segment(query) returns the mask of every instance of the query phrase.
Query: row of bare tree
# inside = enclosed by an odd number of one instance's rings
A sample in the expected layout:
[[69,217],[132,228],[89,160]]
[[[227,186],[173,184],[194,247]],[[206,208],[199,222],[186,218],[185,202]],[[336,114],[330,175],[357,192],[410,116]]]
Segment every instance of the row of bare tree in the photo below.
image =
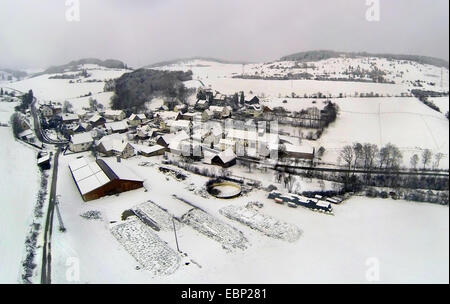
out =
[[[368,170],[377,168],[382,169],[399,169],[402,163],[403,157],[402,153],[398,147],[390,143],[381,148],[374,144],[367,143],[363,144],[359,143],[355,143],[352,145],[346,145],[341,151],[339,156],[344,162],[348,168],[350,170],[358,168],[363,168]],[[410,168],[416,170],[418,169],[419,162],[422,166],[422,169],[427,169],[431,163],[433,169],[438,168],[441,160],[446,156],[441,152],[434,154],[434,163],[433,160],[433,152],[429,149],[425,149],[422,153],[420,160],[418,153],[413,155],[410,160]]]

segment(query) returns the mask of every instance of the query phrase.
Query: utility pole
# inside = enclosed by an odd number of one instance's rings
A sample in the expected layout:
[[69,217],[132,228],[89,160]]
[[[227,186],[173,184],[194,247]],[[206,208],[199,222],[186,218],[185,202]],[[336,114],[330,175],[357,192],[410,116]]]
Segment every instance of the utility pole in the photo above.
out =
[[180,251],[177,238],[176,229],[174,218],[172,218],[173,226],[174,233],[176,242],[176,244],[178,252],[182,253],[180,252],[182,251]]

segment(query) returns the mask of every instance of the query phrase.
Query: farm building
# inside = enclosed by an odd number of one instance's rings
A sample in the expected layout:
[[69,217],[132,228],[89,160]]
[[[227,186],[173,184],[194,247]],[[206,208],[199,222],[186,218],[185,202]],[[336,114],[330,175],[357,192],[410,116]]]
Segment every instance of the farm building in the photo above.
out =
[[88,161],[84,158],[80,158],[69,163],[69,168],[76,185],[84,201],[94,200],[102,197],[136,189],[143,187],[143,180],[136,175],[128,168],[116,162],[99,159],[95,161]]
[[215,155],[215,156],[211,158],[211,164],[220,166],[226,168],[230,167],[236,164],[236,156],[234,152],[230,149],[228,149],[224,151]]
[[285,151],[284,151],[287,157],[293,158],[308,159],[312,159],[314,158],[315,150],[313,147],[304,145],[300,146],[288,144],[285,144]]
[[89,150],[93,143],[93,139],[90,133],[89,132],[85,132],[83,133],[79,133],[72,135],[70,141],[69,146],[69,150],[73,152],[80,152]]

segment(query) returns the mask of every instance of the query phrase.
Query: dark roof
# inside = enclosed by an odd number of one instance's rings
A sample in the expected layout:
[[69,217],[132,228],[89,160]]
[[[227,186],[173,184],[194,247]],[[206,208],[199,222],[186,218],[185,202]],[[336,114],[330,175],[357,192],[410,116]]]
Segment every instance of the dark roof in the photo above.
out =
[[101,159],[97,159],[96,162],[98,165],[107,176],[110,180],[112,180],[119,179],[119,178],[109,166]]

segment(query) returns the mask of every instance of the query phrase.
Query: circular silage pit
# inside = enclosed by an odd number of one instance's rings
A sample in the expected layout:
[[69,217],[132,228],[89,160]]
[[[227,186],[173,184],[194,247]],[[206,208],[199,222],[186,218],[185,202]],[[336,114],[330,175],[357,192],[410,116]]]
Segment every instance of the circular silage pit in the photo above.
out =
[[233,198],[239,196],[241,193],[241,186],[236,183],[231,182],[227,181],[213,181],[215,182],[208,183],[207,188],[208,193],[218,198],[227,199]]

